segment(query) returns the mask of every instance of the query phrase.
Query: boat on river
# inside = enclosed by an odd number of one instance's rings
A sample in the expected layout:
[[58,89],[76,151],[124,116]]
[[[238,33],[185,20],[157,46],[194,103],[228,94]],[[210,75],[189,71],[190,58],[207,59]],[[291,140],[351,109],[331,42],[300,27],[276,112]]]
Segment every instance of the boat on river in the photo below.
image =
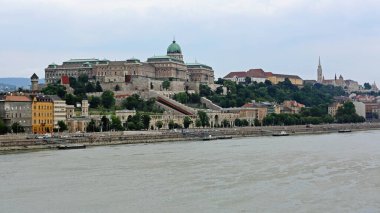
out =
[[338,130],[338,133],[348,133],[353,131],[349,129],[341,129],[343,130]]
[[282,131],[278,133],[273,133],[272,136],[289,136],[289,132],[288,134],[286,131]]
[[61,150],[76,149],[85,149],[86,147],[86,145],[80,144],[67,144],[63,145],[59,145],[58,144],[57,149]]
[[214,137],[210,135],[208,137],[204,137],[203,140],[204,141],[217,140],[228,139],[232,139],[232,136],[214,136]]

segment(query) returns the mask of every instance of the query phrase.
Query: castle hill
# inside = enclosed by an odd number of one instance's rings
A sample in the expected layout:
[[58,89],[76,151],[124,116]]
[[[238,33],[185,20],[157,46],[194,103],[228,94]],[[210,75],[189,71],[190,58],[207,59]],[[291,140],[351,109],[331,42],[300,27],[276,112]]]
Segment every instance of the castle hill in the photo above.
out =
[[163,141],[193,138],[197,139],[249,135],[253,136],[270,135],[283,130],[291,131],[292,134],[307,133],[334,132],[343,129],[359,129],[376,128],[379,117],[380,103],[379,91],[375,82],[361,85],[356,81],[343,79],[342,75],[331,80],[324,77],[320,57],[316,68],[316,80],[308,80],[296,75],[270,72],[260,68],[253,68],[246,71],[232,71],[222,78],[216,79],[212,66],[197,62],[189,63],[185,61],[181,47],[175,39],[168,47],[165,55],[148,57],[145,61],[135,58],[117,61],[93,58],[87,59],[70,59],[60,64],[52,63],[45,68],[45,83],[40,84],[36,72],[31,75],[31,89],[20,89],[3,93],[0,102],[0,131],[19,143],[2,142],[2,146],[7,149],[48,145],[53,148],[55,144],[70,142],[79,143],[78,138],[87,143],[101,144],[107,132],[107,141],[118,143],[146,142],[128,138],[140,135],[151,137],[150,141]]

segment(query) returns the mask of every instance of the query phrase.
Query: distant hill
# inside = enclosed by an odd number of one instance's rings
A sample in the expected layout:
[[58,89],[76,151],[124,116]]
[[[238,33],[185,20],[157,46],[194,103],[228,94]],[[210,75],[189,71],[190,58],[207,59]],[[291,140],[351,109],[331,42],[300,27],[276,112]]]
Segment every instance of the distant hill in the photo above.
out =
[[[30,79],[31,78],[24,78],[11,77],[7,78],[0,78],[0,84],[5,84],[11,86],[13,86],[17,88],[21,87],[24,88],[29,89],[31,84]],[[44,79],[39,79],[39,83],[43,83],[45,82]]]

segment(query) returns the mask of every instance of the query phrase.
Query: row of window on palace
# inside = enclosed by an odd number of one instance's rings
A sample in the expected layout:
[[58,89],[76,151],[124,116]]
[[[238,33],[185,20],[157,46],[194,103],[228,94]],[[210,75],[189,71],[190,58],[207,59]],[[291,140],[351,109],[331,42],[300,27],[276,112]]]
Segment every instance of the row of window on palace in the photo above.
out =
[[51,120],[33,120],[33,124],[53,124],[53,121]]

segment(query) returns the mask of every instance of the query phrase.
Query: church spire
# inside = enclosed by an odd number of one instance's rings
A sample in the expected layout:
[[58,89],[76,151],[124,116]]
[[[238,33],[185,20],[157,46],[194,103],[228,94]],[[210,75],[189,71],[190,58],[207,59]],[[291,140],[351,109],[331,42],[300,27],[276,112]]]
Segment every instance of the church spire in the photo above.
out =
[[317,72],[317,82],[319,83],[323,83],[323,76],[321,63],[320,56],[319,57],[319,62]]

